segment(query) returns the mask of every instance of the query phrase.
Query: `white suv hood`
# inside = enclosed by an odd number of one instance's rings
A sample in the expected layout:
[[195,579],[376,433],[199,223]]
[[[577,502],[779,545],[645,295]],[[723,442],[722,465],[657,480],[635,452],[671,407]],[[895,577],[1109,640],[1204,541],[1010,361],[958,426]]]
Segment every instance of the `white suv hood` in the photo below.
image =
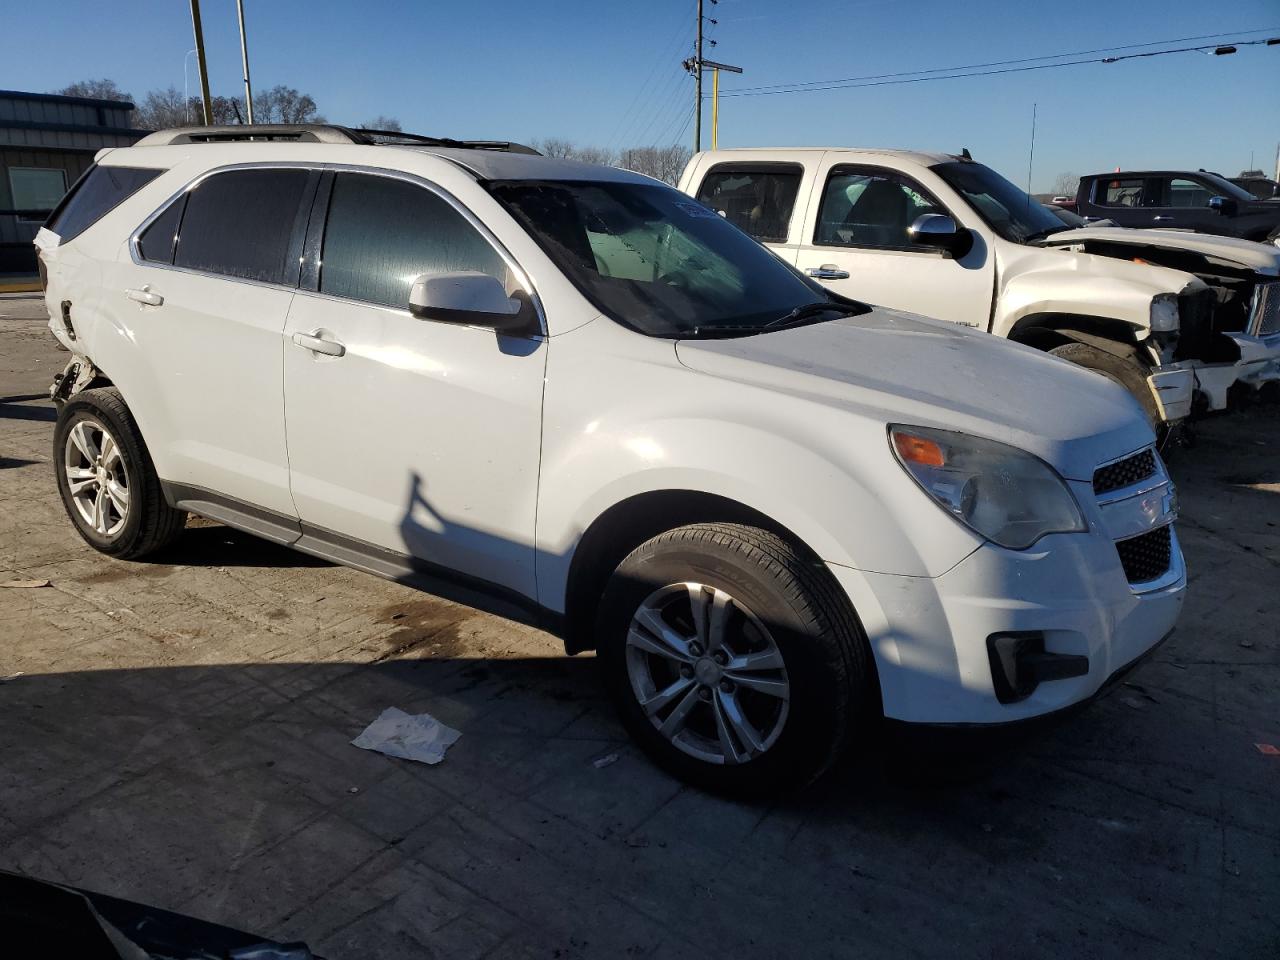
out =
[[1069,479],[1090,480],[1097,465],[1150,444],[1154,436],[1135,400],[1119,384],[1067,362],[989,334],[888,309],[876,308],[867,314],[770,333],[731,339],[679,340],[678,359],[692,370],[751,384],[845,409],[866,418],[957,430],[1005,442],[1038,455]]
[[1087,227],[1052,234],[1043,242],[1047,246],[1062,246],[1094,240],[1141,246],[1151,246],[1192,251],[1210,257],[1244,266],[1267,275],[1280,275],[1280,249],[1274,246],[1236,238],[1174,230],[1146,229],[1133,229],[1117,227]]

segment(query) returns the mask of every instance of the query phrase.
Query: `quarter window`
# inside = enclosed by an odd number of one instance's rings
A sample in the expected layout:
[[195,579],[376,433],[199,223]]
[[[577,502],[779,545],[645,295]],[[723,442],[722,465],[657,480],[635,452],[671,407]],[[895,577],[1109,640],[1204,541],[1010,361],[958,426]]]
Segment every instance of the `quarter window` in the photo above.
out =
[[160,174],[162,170],[94,165],[89,170],[55,208],[46,223],[46,228],[57,234],[63,243],[68,242],[90,227],[118,205]]
[[757,240],[768,242],[784,242],[788,239],[789,225],[801,179],[801,169],[793,167],[764,167],[751,169],[736,166],[713,168],[703,181],[698,193],[698,199]]
[[835,171],[828,179],[821,203],[815,241],[817,245],[905,249],[914,248],[908,234],[909,226],[922,215],[946,211],[918,185],[892,175],[863,172]]
[[142,233],[138,239],[138,251],[142,259],[154,262],[172,264],[179,226],[183,209],[185,205],[185,197],[181,197],[166,208]]
[[406,310],[411,286],[418,275],[459,271],[477,271],[497,278],[510,290],[512,286],[504,260],[478,230],[446,200],[428,190],[402,180],[378,176],[340,173],[336,176],[331,195],[321,259],[320,292]]
[[295,256],[289,264],[291,243],[310,173],[302,169],[235,170],[215,175],[198,185],[189,195],[174,258],[175,266],[269,283],[292,284],[297,280],[298,264]]

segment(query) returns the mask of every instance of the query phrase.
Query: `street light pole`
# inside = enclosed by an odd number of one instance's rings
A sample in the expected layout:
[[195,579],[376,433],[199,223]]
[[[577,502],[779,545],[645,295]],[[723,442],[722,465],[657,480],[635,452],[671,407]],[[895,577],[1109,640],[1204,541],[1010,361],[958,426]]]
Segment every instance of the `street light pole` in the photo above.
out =
[[199,0],[190,0],[196,51],[201,85],[204,125],[211,126],[213,121],[212,108],[208,82],[208,77],[199,4]]
[[250,80],[249,60],[248,56],[243,4],[243,0],[237,0],[237,5],[242,53],[243,77],[245,90],[247,121],[251,126],[254,122],[254,118]]

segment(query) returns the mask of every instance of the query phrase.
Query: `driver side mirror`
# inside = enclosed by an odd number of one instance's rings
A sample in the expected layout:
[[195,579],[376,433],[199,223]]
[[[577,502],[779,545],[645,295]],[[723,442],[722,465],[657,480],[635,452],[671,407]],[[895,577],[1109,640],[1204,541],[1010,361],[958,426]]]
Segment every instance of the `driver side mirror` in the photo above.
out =
[[519,335],[536,332],[535,313],[531,300],[522,292],[513,297],[508,296],[501,282],[489,275],[471,271],[454,271],[445,273],[421,274],[413,281],[409,296],[409,311],[415,317],[447,322],[490,327],[499,332]]
[[934,248],[953,258],[961,258],[971,250],[973,245],[973,237],[970,231],[959,226],[950,216],[939,214],[924,214],[915,220],[908,229],[908,238],[913,245]]
[[1218,214],[1225,217],[1234,217],[1238,211],[1238,205],[1234,198],[1222,196],[1214,196],[1208,201],[1208,206]]

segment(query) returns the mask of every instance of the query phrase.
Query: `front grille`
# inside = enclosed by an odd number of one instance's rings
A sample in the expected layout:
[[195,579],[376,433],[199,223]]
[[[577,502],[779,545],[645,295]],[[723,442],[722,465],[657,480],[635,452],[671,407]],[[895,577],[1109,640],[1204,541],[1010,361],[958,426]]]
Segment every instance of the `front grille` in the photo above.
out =
[[1100,495],[1135,484],[1155,474],[1156,464],[1154,453],[1150,448],[1137,454],[1099,468],[1094,472],[1093,485],[1095,494]]
[[1251,313],[1250,330],[1253,335],[1262,336],[1280,333],[1280,281],[1256,285]]
[[1171,526],[1167,525],[1150,532],[1115,543],[1127,579],[1131,583],[1142,583],[1156,579],[1168,571],[1171,563],[1172,551]]

